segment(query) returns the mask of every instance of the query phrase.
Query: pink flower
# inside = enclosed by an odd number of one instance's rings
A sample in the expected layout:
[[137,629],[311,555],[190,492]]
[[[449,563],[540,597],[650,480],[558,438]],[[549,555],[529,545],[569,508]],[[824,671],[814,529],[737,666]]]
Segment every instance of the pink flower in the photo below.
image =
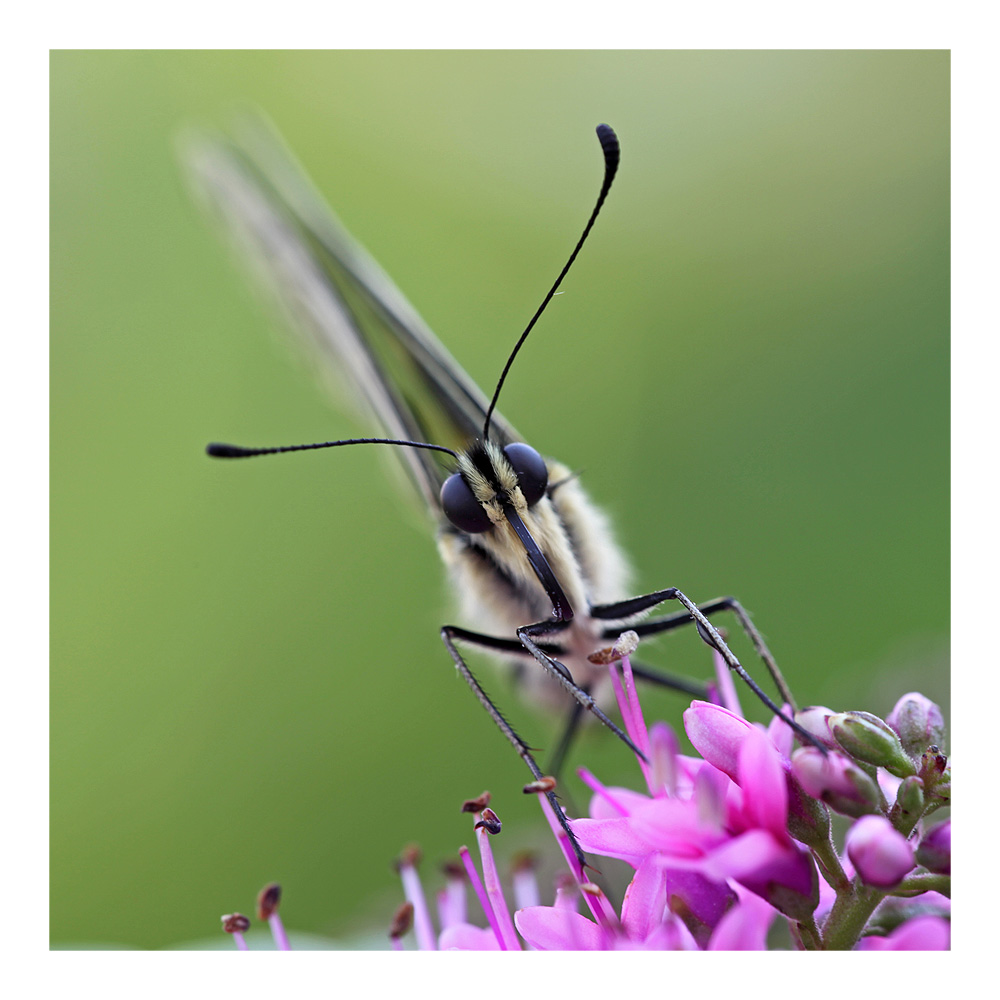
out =
[[809,855],[792,840],[787,831],[789,812],[788,775],[790,767],[768,735],[723,707],[695,701],[685,713],[685,727],[692,742],[708,761],[725,772],[739,787],[739,794],[729,794],[726,827],[731,839],[715,851],[706,868],[706,874],[731,878],[766,899],[787,915],[797,918],[814,910],[818,899],[817,873]]

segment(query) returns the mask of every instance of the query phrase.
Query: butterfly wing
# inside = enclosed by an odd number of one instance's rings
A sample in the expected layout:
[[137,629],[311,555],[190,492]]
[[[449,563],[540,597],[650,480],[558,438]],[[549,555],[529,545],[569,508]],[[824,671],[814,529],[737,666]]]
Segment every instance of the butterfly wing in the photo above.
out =
[[[369,254],[344,229],[274,131],[260,119],[243,122],[235,139],[215,134],[199,134],[186,139],[182,155],[195,190],[224,227],[256,278],[278,303],[290,327],[325,374],[356,400],[364,414],[385,437],[430,442],[461,451],[482,434],[488,399],[439,342],[407,299]],[[419,449],[393,449],[429,508],[439,512],[439,487],[448,473],[437,454]],[[493,413],[490,436],[501,445],[521,438],[500,415]]]

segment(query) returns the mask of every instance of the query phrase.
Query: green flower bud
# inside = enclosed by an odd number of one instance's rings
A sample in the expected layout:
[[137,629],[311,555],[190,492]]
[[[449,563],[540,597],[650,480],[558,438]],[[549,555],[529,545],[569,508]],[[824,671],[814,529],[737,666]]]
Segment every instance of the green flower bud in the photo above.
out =
[[905,777],[915,774],[917,769],[913,761],[904,751],[899,736],[882,720],[868,712],[852,711],[833,715],[829,721],[831,731],[842,748],[857,760],[883,767],[891,773],[899,777]]
[[921,815],[924,805],[923,782],[918,776],[910,776],[902,781],[897,792],[897,804],[903,812],[909,815]]
[[907,835],[914,829],[924,812],[926,804],[923,781],[919,776],[911,776],[902,780],[897,791],[896,801],[889,815],[891,821],[896,829]]

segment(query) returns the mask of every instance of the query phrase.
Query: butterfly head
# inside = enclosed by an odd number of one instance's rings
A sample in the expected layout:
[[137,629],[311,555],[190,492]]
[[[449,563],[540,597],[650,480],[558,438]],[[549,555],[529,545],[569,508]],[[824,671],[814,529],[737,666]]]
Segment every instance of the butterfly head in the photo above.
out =
[[512,510],[522,518],[545,496],[548,483],[548,471],[545,461],[536,450],[524,443],[512,443],[503,448],[491,441],[478,441],[459,457],[459,469],[446,480],[441,489],[441,503],[444,514],[453,525],[470,534],[483,533],[508,520],[508,511]]

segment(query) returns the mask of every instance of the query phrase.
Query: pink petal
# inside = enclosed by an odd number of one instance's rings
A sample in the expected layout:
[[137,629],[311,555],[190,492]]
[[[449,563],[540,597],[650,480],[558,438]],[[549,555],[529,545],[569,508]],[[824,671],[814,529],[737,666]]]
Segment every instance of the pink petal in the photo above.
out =
[[693,786],[693,796],[696,802],[699,820],[704,826],[721,831],[731,810],[730,806],[734,802],[743,803],[739,787],[725,773],[705,761],[696,775]]
[[684,714],[685,729],[692,744],[705,760],[730,776],[734,781],[738,781],[738,769],[739,749],[748,732],[753,727],[746,720],[719,706],[701,701],[694,701]]
[[632,820],[627,818],[612,818],[608,819],[580,819],[571,821],[572,829],[584,851],[627,861],[635,866],[651,851],[650,845],[633,831]]
[[664,722],[656,722],[649,729],[649,736],[651,771],[651,788],[655,794],[667,794],[673,796],[677,794],[680,769],[679,744],[676,736],[672,729]]
[[519,933],[530,945],[539,950],[604,950],[605,935],[595,922],[574,911],[562,908],[538,906],[517,911],[514,916],[515,924]]
[[637,807],[648,800],[649,796],[630,789],[613,786],[609,786],[598,791],[592,796],[589,806],[589,816],[594,819],[603,819],[618,818],[629,815]]
[[697,943],[683,922],[675,917],[671,917],[655,929],[642,944],[642,950],[700,950]]
[[933,872],[941,874],[951,874],[951,820],[947,819],[926,831],[916,852],[916,857],[919,863]]
[[689,929],[702,945],[706,944],[714,930],[729,908],[737,902],[737,895],[724,879],[714,881],[698,871],[669,868],[665,874],[666,895],[672,909],[678,909],[678,903],[683,904]]
[[766,940],[768,931],[776,913],[775,909],[761,898],[751,893],[745,893],[740,903],[729,910],[721,919],[712,936],[707,951],[745,951],[767,950]]
[[443,930],[439,939],[439,950],[499,950],[499,946],[496,936],[492,930],[480,928],[467,923],[457,923]]
[[769,885],[776,884],[792,890],[805,898],[811,898],[815,887],[815,870],[808,854],[798,848],[790,841],[780,841],[764,830],[751,830],[714,851],[706,861],[704,870],[707,876],[719,879],[730,876],[750,890],[766,897]]
[[634,836],[647,845],[647,850],[655,850],[674,858],[697,858],[727,838],[718,825],[704,822],[696,802],[689,800],[659,798],[649,800],[634,812],[629,822]]
[[907,921],[886,937],[870,936],[863,938],[856,950],[901,951],[909,951],[950,950],[950,922],[942,918],[928,915],[915,917]]
[[655,854],[650,854],[641,863],[625,892],[621,910],[621,921],[623,929],[632,940],[642,941],[662,922],[666,900],[666,890],[662,860]]
[[[790,758],[794,745],[795,734],[791,727],[780,717],[775,714],[767,728],[767,733],[770,739],[785,759]],[[794,714],[787,703],[782,705],[783,714],[792,718]]]
[[779,840],[787,840],[788,795],[785,771],[780,754],[765,734],[756,728],[750,728],[739,751],[739,784],[744,793],[744,814],[753,826],[768,830]]

